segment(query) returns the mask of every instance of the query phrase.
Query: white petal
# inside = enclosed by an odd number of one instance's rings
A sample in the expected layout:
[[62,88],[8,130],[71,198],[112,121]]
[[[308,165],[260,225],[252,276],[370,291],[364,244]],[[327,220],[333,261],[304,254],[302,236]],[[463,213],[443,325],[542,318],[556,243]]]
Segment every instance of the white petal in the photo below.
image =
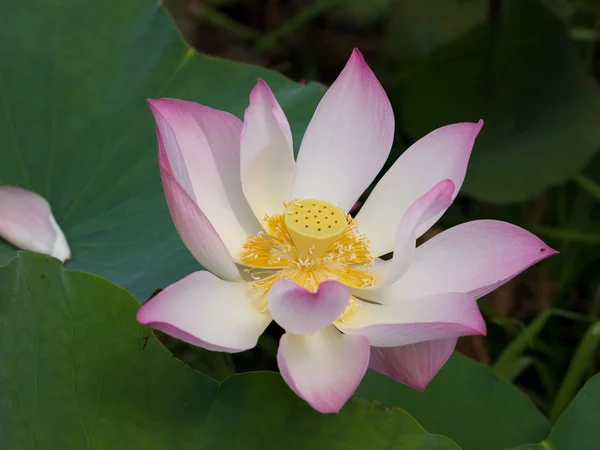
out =
[[457,338],[448,338],[450,339],[434,340],[398,347],[372,347],[369,368],[389,376],[397,381],[423,391],[429,383],[450,357],[456,345]]
[[286,333],[281,339],[277,358],[280,371],[284,379],[293,391],[318,411],[324,413],[337,413],[355,391],[363,377],[369,363],[369,344],[365,338],[358,336],[345,336],[332,326],[330,326],[314,334],[301,336]]
[[140,323],[150,326],[191,344],[211,350],[229,352],[240,352],[254,347],[259,337],[271,321],[271,316],[267,313],[261,313],[254,305],[253,291],[251,283],[240,283],[224,281],[206,271],[199,271],[192,274],[168,287],[144,304],[138,312],[137,319]]
[[225,280],[234,281],[241,281],[241,275],[229,251],[216,231],[205,215],[164,165],[160,164],[160,168],[163,186],[168,206],[175,226],[182,240],[188,249],[203,267]]
[[241,142],[241,175],[243,190],[246,197],[257,218],[262,221],[265,214],[281,213],[284,209],[283,202],[290,201],[295,172],[295,163],[293,154],[292,139],[290,128],[286,118],[270,88],[263,80],[259,80],[250,96],[250,104],[245,113]]
[[450,180],[443,180],[416,201],[406,212],[399,223],[395,240],[394,255],[390,264],[386,265],[386,271],[379,284],[384,285],[390,285],[404,274],[411,264],[416,247],[417,231],[422,225],[441,212],[445,211],[452,201],[453,193],[455,189],[453,182]]
[[376,304],[361,302],[354,314],[345,317],[342,325],[335,325],[346,334],[366,336],[372,346],[393,347],[412,344],[437,339],[452,338],[467,335],[485,334],[486,330],[484,321],[473,297],[460,293],[449,293],[433,296],[405,300],[392,304]]
[[[483,125],[481,120],[479,123],[463,123],[445,126],[432,132],[418,141],[405,151],[379,182],[356,217],[362,233],[366,234],[371,241],[371,251],[375,257],[391,252],[393,248],[396,228],[405,211],[420,197],[442,180],[449,179],[455,184],[454,199],[458,193],[463,183],[470,154],[476,137]],[[420,226],[416,233],[418,238],[435,223],[443,213],[443,211]]]
[[[239,141],[239,130],[235,125],[235,121],[220,120],[222,112],[191,103],[168,99],[149,100],[157,125],[157,133],[159,144],[159,154],[164,153],[163,163],[208,219],[227,247],[234,259],[239,260],[239,254],[248,234],[259,232],[260,228],[248,207],[249,217],[241,213],[249,229],[245,229],[235,212],[219,169],[230,176],[239,176],[239,166],[235,167],[235,158],[225,158],[224,154],[216,158],[214,154]],[[214,120],[210,121],[214,126],[218,123],[220,128],[207,134],[190,111],[192,106],[196,108],[205,108],[211,112]],[[232,193],[238,203],[243,200]],[[228,142],[223,137],[231,137]],[[213,150],[211,144],[218,146]],[[229,179],[229,186],[234,183]]]
[[463,292],[479,298],[495,289],[535,263],[557,253],[533,234],[517,226],[505,222],[490,220],[479,220],[465,223],[444,231],[417,248],[412,264],[404,276],[391,286],[391,291],[386,297],[399,299],[417,297],[448,292]]
[[334,280],[330,280],[320,283],[316,294],[287,279],[278,279],[269,291],[268,296],[269,310],[276,322],[287,331],[296,334],[308,334],[313,333],[331,324],[341,316],[348,304],[350,295],[346,286]]
[[385,92],[359,51],[355,49],[346,66],[322,99],[304,135],[297,161],[297,170],[293,193],[294,198],[304,199],[313,198],[330,202],[348,212],[357,199],[369,185],[382,168],[389,154],[393,140],[394,130],[394,118],[389,100]]
[[72,256],[64,234],[56,222],[47,201],[36,193],[18,187],[6,186],[0,186],[0,237],[19,248],[49,255],[57,258],[64,262]]

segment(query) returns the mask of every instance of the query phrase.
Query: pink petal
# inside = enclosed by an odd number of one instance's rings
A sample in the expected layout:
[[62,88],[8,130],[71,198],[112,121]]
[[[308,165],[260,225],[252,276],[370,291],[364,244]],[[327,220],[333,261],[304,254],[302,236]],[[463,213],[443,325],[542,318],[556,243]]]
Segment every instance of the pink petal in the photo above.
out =
[[191,274],[162,291],[142,306],[137,314],[138,322],[150,326],[191,344],[211,350],[230,352],[240,352],[254,347],[258,339],[272,319],[268,313],[261,313],[253,304],[252,284],[223,281],[207,271],[200,271]]
[[293,198],[314,198],[330,202],[348,211],[382,168],[389,154],[393,140],[394,130],[394,118],[390,103],[384,90],[359,51],[355,48],[346,66],[322,99],[304,135],[297,161],[297,173],[293,191]]
[[416,247],[417,231],[422,225],[446,210],[452,202],[453,194],[455,190],[454,183],[450,180],[445,180],[440,182],[414,203],[406,212],[399,223],[395,239],[394,256],[390,264],[386,266],[386,271],[379,284],[383,285],[387,285],[391,284],[402,276],[410,266]]
[[429,383],[450,357],[456,345],[457,338],[448,338],[450,339],[434,340],[398,347],[372,347],[369,368],[389,376],[397,381],[423,391]]
[[[406,210],[420,197],[442,180],[449,179],[455,184],[454,199],[458,193],[464,180],[468,161],[475,139],[483,125],[483,120],[478,123],[460,123],[439,128],[418,141],[406,150],[379,182],[356,217],[360,225],[360,230],[368,236],[371,241],[371,251],[375,257],[391,252],[393,249],[396,227]],[[442,212],[421,225],[416,233],[418,237],[430,228],[444,212]]]
[[64,262],[71,258],[71,252],[65,237],[59,226],[56,222],[48,202],[38,194],[18,187],[6,186],[0,186],[0,237],[19,248],[49,255],[57,258]]
[[479,220],[458,225],[441,233],[417,248],[412,264],[404,276],[390,287],[392,291],[388,296],[400,299],[428,295],[433,295],[445,292],[463,292],[478,298],[492,291],[535,263],[557,253],[536,236],[521,228],[505,222],[490,220]]
[[377,304],[362,302],[354,314],[344,318],[343,325],[335,325],[346,334],[364,336],[368,338],[370,345],[381,347],[393,347],[418,343],[431,340],[453,338],[466,335],[484,335],[486,331],[485,323],[473,297],[462,293],[448,293],[438,295],[413,299],[406,299],[393,304]]
[[284,334],[281,339],[277,359],[281,375],[292,390],[318,411],[322,413],[334,413],[338,412],[355,391],[363,377],[369,363],[369,347],[368,342],[365,338],[358,336],[347,336],[340,333],[335,327],[331,326],[312,334],[302,336],[291,334]]
[[163,186],[168,206],[175,226],[182,240],[188,249],[203,267],[225,280],[236,281],[242,280],[240,273],[226,246],[208,219],[166,168],[161,165],[161,174]]
[[263,80],[259,80],[250,96],[250,104],[245,113],[241,142],[241,176],[244,193],[257,218],[262,221],[266,214],[282,213],[284,209],[283,202],[291,200],[291,192],[295,174],[295,164],[290,127],[284,114],[271,90]]
[[319,284],[318,290],[315,294],[288,279],[280,279],[274,283],[268,294],[269,309],[275,321],[288,332],[300,335],[313,333],[331,324],[341,316],[348,304],[350,294],[346,286],[336,281],[326,281]]
[[169,170],[175,179],[197,205],[210,222],[225,244],[232,255],[237,258],[247,235],[256,233],[261,229],[241,192],[241,183],[239,173],[239,138],[241,125],[238,119],[226,113],[188,102],[170,99],[161,99],[148,100],[156,121],[159,146],[163,166]]

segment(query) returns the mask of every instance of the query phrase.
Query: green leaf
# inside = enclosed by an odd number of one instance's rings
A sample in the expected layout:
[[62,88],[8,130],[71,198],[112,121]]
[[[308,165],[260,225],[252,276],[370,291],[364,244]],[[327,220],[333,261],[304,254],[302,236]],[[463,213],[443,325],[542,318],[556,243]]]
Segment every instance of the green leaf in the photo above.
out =
[[147,329],[136,322],[135,317],[139,304],[127,291],[98,276],[63,269],[58,260],[40,255],[24,252],[0,270],[0,430],[3,448],[19,450],[142,449],[299,449],[414,448],[444,450],[458,450],[457,446],[446,438],[429,434],[407,413],[397,408],[387,408],[354,397],[338,415],[320,415],[289,390],[278,374],[265,372],[236,375],[220,384],[176,360]]
[[514,450],[596,450],[600,441],[600,427],[598,427],[598,417],[600,417],[600,373],[589,380],[577,395],[570,405],[561,416],[552,430],[548,439],[534,445],[524,445],[514,448]]
[[492,370],[459,354],[454,354],[426,389],[422,392],[397,383],[389,377],[373,372],[369,373],[359,388],[358,394],[367,399],[381,401],[384,405],[400,407],[412,415],[429,431],[447,436],[453,440],[465,450],[498,450],[528,442],[539,440],[548,435],[550,424],[535,407],[528,398],[509,382],[499,379]]
[[[145,100],[149,97],[167,96],[195,101],[242,116],[252,87],[260,76],[270,84],[288,116],[297,145],[324,89],[320,84],[301,86],[273,71],[196,54],[183,42],[170,18],[159,6],[159,0],[100,1],[58,0],[43,2],[32,0],[5,0],[0,3],[0,141],[4,143],[0,155],[0,183],[20,186],[36,191],[47,198],[72,248],[73,258],[66,267],[99,274],[126,288],[145,301],[154,288],[164,287],[199,267],[179,239],[166,208],[157,166],[155,126]],[[0,264],[15,256],[15,248],[0,240]]]
[[403,75],[399,97],[406,127],[415,139],[438,127],[451,123],[484,119],[486,123],[476,143],[462,191],[482,200],[501,203],[522,201],[538,195],[549,186],[561,183],[575,175],[589,162],[600,146],[600,91],[576,59],[569,39],[562,23],[545,7],[533,0],[501,1],[501,13],[494,21],[479,26],[457,40],[434,51],[419,64],[412,65]]

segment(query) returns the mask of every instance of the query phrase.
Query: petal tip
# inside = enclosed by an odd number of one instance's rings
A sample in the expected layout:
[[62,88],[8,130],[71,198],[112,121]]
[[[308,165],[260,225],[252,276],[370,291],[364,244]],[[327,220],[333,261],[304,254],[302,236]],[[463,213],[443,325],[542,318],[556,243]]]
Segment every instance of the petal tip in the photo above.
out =
[[141,324],[143,325],[147,325],[151,322],[150,321],[148,317],[148,306],[150,303],[151,299],[150,299],[139,308],[136,314],[136,321]]
[[259,78],[256,83],[250,94],[250,102],[252,103],[257,101],[262,98],[266,99],[271,102],[274,100],[274,95],[272,91],[267,82],[260,78]]
[[477,306],[476,304],[475,306],[477,318],[476,317],[475,322],[472,327],[473,333],[472,335],[486,336],[487,334],[487,328],[485,320],[482,315]]
[[63,233],[59,230],[60,233],[55,243],[51,256],[55,257],[59,259],[64,263],[71,259],[72,254],[69,246],[67,242],[66,238]]
[[356,70],[360,73],[363,73],[363,70],[367,70],[369,74],[372,74],[372,71],[365,59],[363,54],[358,48],[354,48],[348,61],[343,71],[350,69]]
[[438,195],[443,198],[443,204],[447,207],[451,204],[453,200],[453,196],[456,186],[452,179],[446,179],[441,181],[438,185],[439,190],[438,191]]
[[364,57],[361,51],[356,47],[354,47],[351,54],[351,58],[359,58],[364,60]]

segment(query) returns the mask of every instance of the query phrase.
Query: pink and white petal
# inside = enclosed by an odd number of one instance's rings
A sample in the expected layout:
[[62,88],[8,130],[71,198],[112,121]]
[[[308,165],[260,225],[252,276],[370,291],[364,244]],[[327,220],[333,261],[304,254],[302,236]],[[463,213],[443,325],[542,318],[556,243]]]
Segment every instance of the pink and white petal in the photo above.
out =
[[401,383],[406,384],[422,392],[450,357],[456,345],[457,337],[448,339],[434,340],[396,347],[372,347],[369,367],[374,370],[386,375]]
[[[177,100],[168,100],[177,102],[190,113],[200,127],[207,141],[232,208],[245,231],[249,234],[255,234],[262,230],[254,215],[243,192],[240,171],[240,142],[243,125],[240,119],[232,114],[192,102]],[[204,176],[205,167],[200,166],[200,175]],[[191,171],[197,175],[197,170]]]
[[295,173],[295,162],[293,152],[291,131],[284,113],[266,82],[260,79],[250,94],[250,103],[245,113],[241,142],[241,178],[244,193],[257,219],[263,221],[265,214],[282,213],[285,208],[282,203],[290,200]]
[[216,351],[232,352],[240,352],[254,347],[259,337],[271,321],[271,316],[258,310],[254,304],[252,284],[223,281],[207,271],[198,271],[171,285],[144,304],[137,313],[138,322],[152,327],[193,345]]
[[280,279],[274,283],[268,294],[269,310],[275,321],[288,332],[298,335],[310,334],[322,329],[331,324],[341,316],[348,304],[350,294],[347,287],[341,283],[331,280],[320,283],[317,292],[312,292],[287,279]]
[[21,249],[32,251],[49,255],[57,258],[64,262],[71,258],[71,252],[63,232],[57,223],[53,215],[49,204],[43,197],[36,193],[19,187],[7,186],[0,186],[0,237]]
[[358,198],[369,185],[382,168],[389,154],[393,140],[394,130],[394,121],[393,112],[388,98],[380,83],[366,63],[361,53],[355,49],[344,69],[322,99],[304,135],[297,161],[297,169],[293,192],[293,198],[314,198],[330,202],[346,211],[350,210]]
[[168,206],[175,226],[182,240],[188,249],[203,267],[223,279],[233,281],[240,281],[242,278],[232,257],[220,236],[202,211],[167,169],[161,165],[161,174],[163,186]]
[[294,392],[312,406],[316,410],[322,413],[334,413],[338,412],[355,391],[364,375],[369,364],[369,345],[366,338],[359,336],[347,336],[342,334],[334,326],[329,326],[324,329],[313,334],[301,336],[287,333],[281,337],[277,358],[279,369],[284,380]]
[[386,296],[393,300],[428,295],[434,295],[446,292],[463,292],[478,298],[492,291],[537,262],[557,253],[536,236],[520,227],[504,222],[492,220],[480,220],[460,224],[437,235],[417,248],[412,264],[404,276],[391,286],[391,293]]
[[476,300],[470,295],[459,293],[447,293],[433,296],[403,300],[395,304],[376,304],[364,302],[360,302],[354,313],[349,315],[335,325],[346,334],[364,336],[368,338],[370,345],[380,347],[393,347],[418,343],[431,340],[453,338],[466,335],[484,335],[486,331],[485,323],[477,306]]
[[398,226],[396,233],[393,259],[390,264],[386,266],[386,270],[376,286],[386,286],[390,285],[401,277],[408,269],[412,261],[415,252],[417,235],[417,230],[425,223],[434,217],[445,211],[452,202],[452,199],[455,188],[454,183],[448,179],[441,181],[415,202],[406,212],[403,216]]
[[[234,211],[220,173],[209,141],[206,134],[189,110],[189,103],[171,99],[149,100],[157,126],[157,135],[159,143],[159,156],[162,160],[161,164],[169,170],[175,179],[197,205],[213,226],[227,247],[232,256],[237,259],[247,235]],[[233,128],[222,133],[235,133],[237,129]],[[239,171],[239,168],[229,167],[233,171]],[[251,232],[261,229],[257,225]],[[210,110],[216,114],[221,112]],[[256,221],[251,213],[251,219]]]
[[[453,200],[460,190],[465,176],[467,165],[475,139],[483,125],[483,120],[478,123],[462,123],[450,125],[435,130],[418,141],[402,154],[377,185],[357,215],[356,218],[360,225],[361,232],[365,233],[371,241],[371,251],[373,255],[378,256],[391,252],[394,244],[394,237],[397,225],[407,209],[433,186],[445,179],[451,179],[455,186]],[[417,230],[417,238],[426,231],[436,222],[443,212],[423,223]]]

